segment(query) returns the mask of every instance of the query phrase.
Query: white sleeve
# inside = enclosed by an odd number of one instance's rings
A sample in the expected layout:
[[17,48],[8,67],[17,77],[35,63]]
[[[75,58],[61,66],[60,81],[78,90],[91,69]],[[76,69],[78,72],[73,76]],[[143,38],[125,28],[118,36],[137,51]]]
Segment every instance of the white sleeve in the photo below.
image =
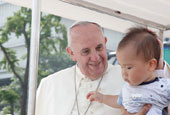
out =
[[170,67],[167,62],[163,61],[165,62],[164,68],[163,69],[155,70],[155,74],[159,77],[165,77],[163,76],[168,77],[170,78]]
[[43,111],[44,113],[44,108],[46,104],[44,103],[45,101],[43,100],[45,100],[47,96],[45,96],[49,93],[46,92],[46,86],[44,82],[45,80],[45,79],[44,77],[41,81],[39,86],[37,90],[36,97],[36,104],[35,111],[35,115],[44,115]]

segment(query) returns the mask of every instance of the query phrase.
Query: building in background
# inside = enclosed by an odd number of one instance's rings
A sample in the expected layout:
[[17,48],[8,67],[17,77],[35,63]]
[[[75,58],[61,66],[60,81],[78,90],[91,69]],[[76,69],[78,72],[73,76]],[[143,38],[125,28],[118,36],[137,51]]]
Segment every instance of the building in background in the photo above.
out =
[[[16,7],[16,6],[5,3],[1,1],[0,2],[0,27],[3,27],[6,22],[7,18],[13,15],[13,13],[19,10],[20,8],[21,7]],[[0,86],[9,84],[10,83],[10,79],[12,76],[13,75],[9,73],[5,70],[2,70],[2,68],[0,68]],[[9,42],[9,43],[3,45],[5,46],[9,46],[7,47],[12,48],[16,50],[16,51],[21,48],[22,51],[22,48],[20,47],[24,47],[24,45],[22,41],[18,41],[15,36],[13,36],[14,40]],[[0,49],[0,59],[2,59],[3,55],[2,51]],[[18,55],[19,57],[19,54]]]

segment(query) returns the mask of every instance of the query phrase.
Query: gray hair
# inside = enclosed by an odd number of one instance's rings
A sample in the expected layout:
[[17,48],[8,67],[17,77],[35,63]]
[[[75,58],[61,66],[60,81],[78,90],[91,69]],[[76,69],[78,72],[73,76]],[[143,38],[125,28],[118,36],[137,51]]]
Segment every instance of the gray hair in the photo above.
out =
[[68,30],[67,37],[68,43],[68,47],[72,48],[71,47],[71,38],[70,34],[72,29],[77,26],[87,25],[88,24],[93,24],[98,26],[101,31],[103,36],[104,36],[103,28],[98,24],[94,22],[86,21],[76,21],[76,22],[72,24]]

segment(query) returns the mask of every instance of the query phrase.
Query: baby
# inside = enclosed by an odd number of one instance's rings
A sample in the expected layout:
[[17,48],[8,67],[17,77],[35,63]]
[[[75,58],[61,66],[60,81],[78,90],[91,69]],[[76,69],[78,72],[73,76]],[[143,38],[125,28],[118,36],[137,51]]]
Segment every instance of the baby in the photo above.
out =
[[116,56],[121,67],[122,72],[122,76],[125,82],[119,97],[115,95],[104,95],[98,92],[92,92],[88,93],[87,98],[91,101],[97,101],[99,102],[115,108],[119,108],[123,107],[130,113],[137,113],[144,105],[145,104],[152,104],[152,108],[148,111],[147,115],[162,115],[162,110],[169,105],[170,99],[170,79],[165,76],[156,76],[154,72],[158,65],[159,59],[160,59],[161,51],[160,45],[157,37],[156,34],[149,30],[145,28],[141,27],[134,27],[136,28],[131,28],[130,30],[120,42],[118,46]]

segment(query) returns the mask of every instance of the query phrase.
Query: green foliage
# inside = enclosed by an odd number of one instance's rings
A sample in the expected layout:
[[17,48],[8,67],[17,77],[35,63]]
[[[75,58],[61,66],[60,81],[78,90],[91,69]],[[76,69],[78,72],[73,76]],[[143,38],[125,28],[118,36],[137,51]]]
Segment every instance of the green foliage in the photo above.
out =
[[60,70],[64,69],[68,67],[70,67],[76,63],[72,61],[71,60],[67,53],[65,52],[61,52],[63,53],[57,53],[46,56],[42,56],[39,60],[39,69],[38,74],[39,76],[38,81],[38,85],[40,81],[43,77],[45,77],[50,74],[54,73]]
[[[19,61],[16,56],[16,52],[12,49],[8,48],[5,48],[6,54],[7,56],[8,54],[8,57],[7,59],[5,55],[1,61],[0,60],[0,65],[1,69],[5,69],[9,71],[10,73],[11,71],[10,64],[11,63],[11,65],[12,63],[15,68],[18,64],[18,60]],[[11,61],[9,64],[8,61],[9,63],[8,59],[9,57],[9,60]]]
[[[6,31],[2,29],[0,29],[0,37],[1,35],[0,40],[1,45],[2,44],[6,42],[7,40],[8,42],[8,37]],[[2,28],[3,28],[3,27],[2,26]]]
[[10,114],[10,106],[9,105],[5,107],[4,107],[0,113],[0,115],[6,115]]
[[18,100],[20,96],[19,95],[16,91],[14,87],[10,86],[7,86],[0,88],[0,98],[1,102],[0,100],[0,105],[6,105],[3,109],[3,113],[1,114],[12,114],[15,112],[13,111],[15,106],[16,106],[17,103],[18,105]]
[[4,87],[0,89],[0,96],[1,104],[15,103],[16,101],[19,97],[18,95],[13,88],[9,87]]

